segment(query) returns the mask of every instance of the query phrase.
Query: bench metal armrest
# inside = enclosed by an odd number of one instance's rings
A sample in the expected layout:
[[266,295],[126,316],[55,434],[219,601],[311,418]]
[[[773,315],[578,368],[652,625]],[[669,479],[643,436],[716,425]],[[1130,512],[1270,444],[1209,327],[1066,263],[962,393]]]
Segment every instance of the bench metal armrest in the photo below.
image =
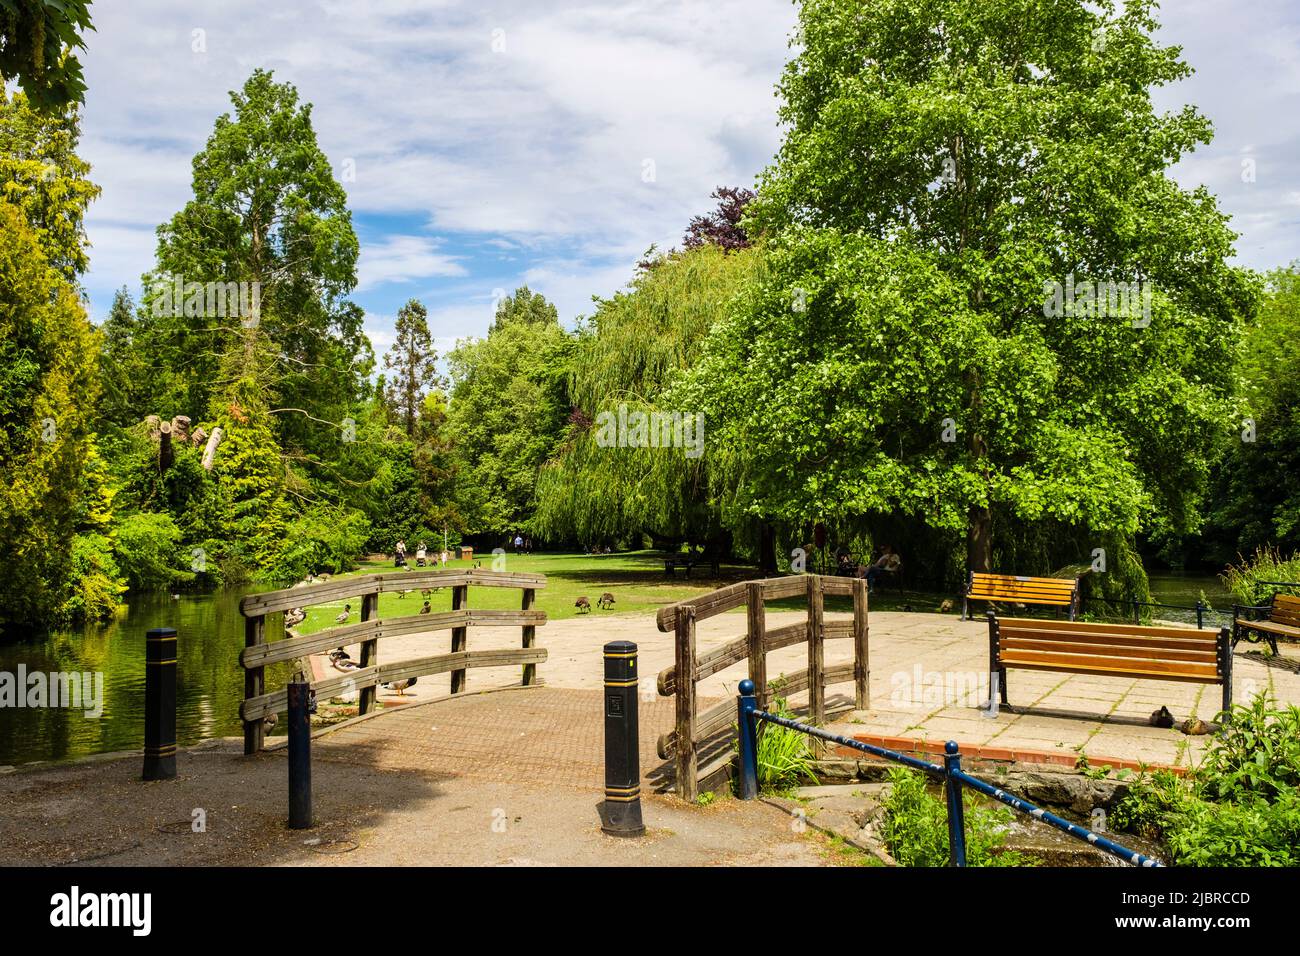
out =
[[1247,622],[1258,620],[1256,616],[1245,616],[1250,612],[1265,612],[1271,610],[1272,604],[1254,606],[1250,605],[1241,605],[1233,604],[1233,613],[1234,621],[1244,617]]

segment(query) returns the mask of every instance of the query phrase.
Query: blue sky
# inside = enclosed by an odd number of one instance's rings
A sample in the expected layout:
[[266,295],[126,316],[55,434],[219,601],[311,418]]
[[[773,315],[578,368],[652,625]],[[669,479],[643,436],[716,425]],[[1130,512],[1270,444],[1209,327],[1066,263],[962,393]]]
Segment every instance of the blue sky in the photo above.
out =
[[[750,185],[779,144],[774,87],[786,58],[796,7],[788,0],[674,0],[588,3],[427,0],[135,0],[96,3],[85,63],[89,86],[81,149],[104,193],[88,215],[92,266],[85,281],[97,321],[122,283],[138,294],[139,276],[151,266],[156,227],[184,204],[190,193],[190,161],[253,68],[268,67],[314,105],[316,135],[347,190],[362,250],[356,294],[378,354],[388,347],[395,310],[411,296],[426,303],[440,348],[488,329],[494,297],[525,282],[556,302],[564,322],[590,312],[592,295],[608,296],[625,284],[646,247],[678,244],[688,218],[711,207],[710,192],[718,185]],[[1163,42],[1180,44],[1197,75],[1156,97],[1165,109],[1193,102],[1214,121],[1217,139],[1175,168],[1183,186],[1207,185],[1234,219],[1240,263],[1264,269],[1300,258],[1300,5],[1282,0],[1167,0],[1161,11]],[[1254,165],[1254,182],[1243,181],[1243,164]]]

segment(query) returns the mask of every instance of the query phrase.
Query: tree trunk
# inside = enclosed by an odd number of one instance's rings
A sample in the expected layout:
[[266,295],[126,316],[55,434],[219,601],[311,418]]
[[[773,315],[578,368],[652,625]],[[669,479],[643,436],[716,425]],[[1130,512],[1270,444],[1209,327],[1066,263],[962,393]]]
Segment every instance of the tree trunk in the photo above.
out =
[[778,569],[776,550],[776,532],[774,527],[769,523],[764,522],[761,527],[759,557],[760,571],[766,574],[775,574]]
[[990,508],[974,505],[969,510],[968,535],[968,549],[967,558],[968,570],[972,572],[988,572],[992,570],[992,541],[991,537],[992,525]]
[[172,425],[168,422],[160,422],[159,429],[159,471],[164,474],[170,467],[173,461],[172,434]]
[[217,449],[223,437],[223,431],[219,426],[215,426],[209,438],[202,459],[202,467],[207,471],[211,471]]

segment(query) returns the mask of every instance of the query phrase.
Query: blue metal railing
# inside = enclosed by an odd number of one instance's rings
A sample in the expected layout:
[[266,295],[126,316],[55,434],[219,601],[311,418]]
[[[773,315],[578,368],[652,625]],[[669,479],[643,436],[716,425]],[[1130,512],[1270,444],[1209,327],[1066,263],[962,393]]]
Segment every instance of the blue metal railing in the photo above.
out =
[[746,678],[739,685],[738,712],[740,761],[740,798],[746,801],[758,796],[757,723],[762,720],[917,769],[944,783],[949,839],[949,860],[951,866],[964,867],[966,863],[964,810],[962,788],[966,787],[990,797],[1135,866],[1162,867],[1162,862],[1136,852],[1006,792],[961,770],[959,747],[953,740],[946,743],[943,766],[758,710],[754,683]]

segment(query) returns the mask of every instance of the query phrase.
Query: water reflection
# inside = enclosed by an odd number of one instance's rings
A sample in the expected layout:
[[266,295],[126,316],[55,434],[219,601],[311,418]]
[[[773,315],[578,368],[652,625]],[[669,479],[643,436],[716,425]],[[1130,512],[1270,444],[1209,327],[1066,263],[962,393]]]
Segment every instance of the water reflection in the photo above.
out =
[[[144,636],[148,628],[170,626],[178,630],[177,737],[182,746],[210,737],[242,735],[238,708],[243,696],[243,672],[237,660],[244,641],[244,620],[238,609],[239,600],[250,589],[225,589],[212,594],[171,597],[165,594],[133,596],[127,615],[108,624],[0,644],[0,671],[16,673],[20,664],[29,672],[103,672],[105,685],[102,716],[89,719],[82,709],[0,707],[0,765],[60,759],[142,747],[143,737],[144,679]],[[279,687],[289,678],[289,663],[267,668],[268,687]],[[267,640],[278,640],[282,634],[279,614],[267,620]]]

